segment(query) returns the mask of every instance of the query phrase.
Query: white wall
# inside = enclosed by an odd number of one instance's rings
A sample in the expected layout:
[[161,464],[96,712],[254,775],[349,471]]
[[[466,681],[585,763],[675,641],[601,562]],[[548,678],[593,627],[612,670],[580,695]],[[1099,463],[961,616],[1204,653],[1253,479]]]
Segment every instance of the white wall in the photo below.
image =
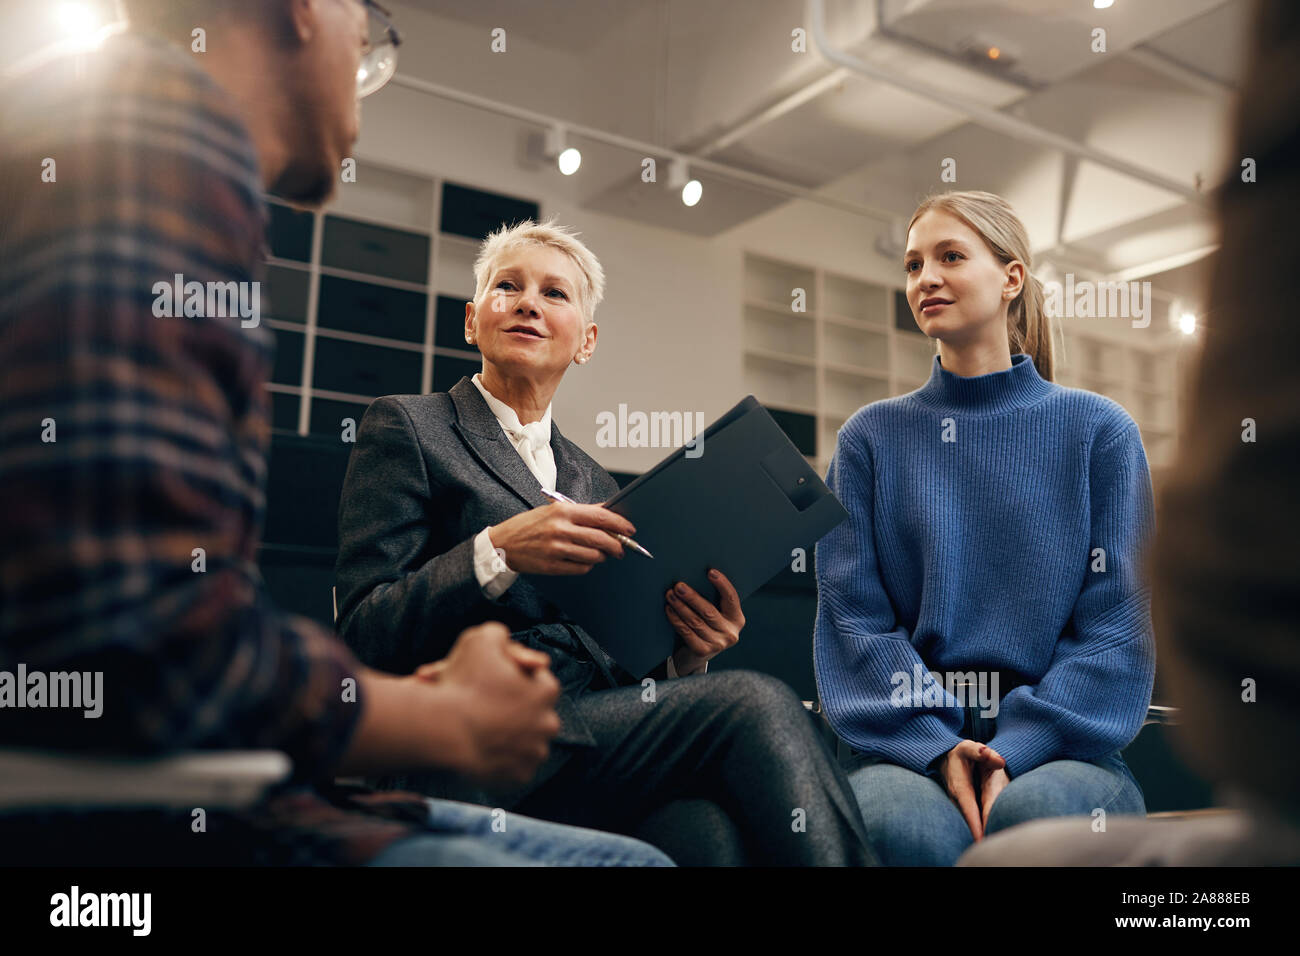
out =
[[662,448],[597,448],[596,416],[625,402],[630,410],[703,412],[708,423],[745,396],[741,350],[742,254],[746,249],[797,262],[816,264],[853,276],[900,286],[902,271],[870,252],[877,227],[873,222],[812,203],[794,200],[715,238],[704,239],[580,209],[575,197],[575,179],[565,179],[551,166],[529,169],[520,164],[523,130],[517,122],[394,85],[365,102],[362,138],[354,151],[363,168],[367,162],[539,201],[543,216],[553,215],[581,233],[606,270],[607,295],[596,316],[600,332],[596,355],[588,366],[572,368],[555,400],[555,419],[564,432],[611,470],[644,471],[666,455]]

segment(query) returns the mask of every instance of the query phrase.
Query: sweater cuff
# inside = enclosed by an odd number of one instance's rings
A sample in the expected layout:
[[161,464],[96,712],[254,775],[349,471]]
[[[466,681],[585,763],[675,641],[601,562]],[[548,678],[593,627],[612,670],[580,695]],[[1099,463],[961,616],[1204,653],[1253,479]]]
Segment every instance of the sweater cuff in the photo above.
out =
[[919,716],[912,723],[907,734],[900,739],[896,738],[888,748],[888,752],[879,752],[885,759],[922,775],[931,776],[937,771],[934,765],[937,759],[944,755],[964,739],[950,730],[933,714]]
[[1039,724],[1032,727],[1024,726],[998,731],[986,745],[1005,759],[1008,776],[1013,779],[1053,759],[1059,759],[1063,752],[1062,741],[1055,728],[1047,724]]
[[925,776],[933,778],[938,776],[942,758],[954,747],[958,745],[964,738],[956,735],[949,735],[932,743],[927,743],[926,747],[918,751],[917,766],[909,766],[913,771]]

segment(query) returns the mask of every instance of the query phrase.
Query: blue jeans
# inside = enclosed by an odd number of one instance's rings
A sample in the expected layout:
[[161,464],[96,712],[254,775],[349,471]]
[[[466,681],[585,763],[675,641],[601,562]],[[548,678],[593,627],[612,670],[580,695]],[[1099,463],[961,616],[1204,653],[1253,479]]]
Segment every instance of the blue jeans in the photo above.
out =
[[397,842],[371,861],[370,866],[673,866],[673,861],[653,846],[631,838],[578,827],[547,822],[501,810],[454,801],[429,798],[429,828],[434,831]]
[[[866,823],[869,841],[883,865],[916,866],[950,866],[974,841],[969,826],[938,780],[873,757],[855,755],[845,769]],[[1090,761],[1064,760],[1051,761],[1012,779],[996,798],[984,831],[988,835],[1029,820],[1070,815],[1091,815],[1097,807],[1109,814],[1146,814],[1143,792],[1118,752]]]

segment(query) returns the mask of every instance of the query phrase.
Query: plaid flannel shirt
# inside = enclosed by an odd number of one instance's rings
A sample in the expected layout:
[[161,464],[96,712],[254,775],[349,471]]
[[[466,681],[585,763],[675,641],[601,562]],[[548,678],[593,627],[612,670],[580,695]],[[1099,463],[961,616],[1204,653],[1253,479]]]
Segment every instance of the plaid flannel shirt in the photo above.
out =
[[[103,716],[87,720],[80,710],[0,709],[0,745],[148,755],[183,749],[275,749],[288,753],[296,768],[291,786],[254,811],[248,826],[289,850],[272,856],[301,862],[365,862],[394,841],[418,833],[427,810],[415,794],[350,794],[311,786],[335,765],[358,721],[360,704],[343,702],[343,680],[356,675],[357,661],[329,630],[274,607],[255,563],[264,510],[269,418],[268,378],[273,340],[265,326],[245,327],[240,318],[156,316],[157,282],[258,282],[265,257],[266,211],[258,162],[250,136],[219,86],[182,51],[158,40],[127,32],[111,36],[96,51],[50,57],[2,84],[0,123],[0,670],[103,672]],[[198,548],[204,551],[206,570],[195,570]]]

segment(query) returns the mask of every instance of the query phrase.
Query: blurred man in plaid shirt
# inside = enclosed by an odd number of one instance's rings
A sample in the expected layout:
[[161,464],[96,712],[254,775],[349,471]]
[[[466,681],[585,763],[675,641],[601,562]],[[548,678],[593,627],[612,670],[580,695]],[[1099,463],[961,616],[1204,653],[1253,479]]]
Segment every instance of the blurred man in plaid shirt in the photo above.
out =
[[[111,833],[132,856],[96,862],[444,863],[666,864],[659,851],[633,840],[519,818],[498,834],[487,809],[333,785],[333,776],[424,767],[506,782],[529,779],[559,727],[553,706],[559,691],[545,655],[517,645],[497,623],[465,632],[447,659],[400,678],[367,670],[327,630],[272,606],[255,563],[264,507],[271,335],[250,310],[266,253],[264,189],[308,207],[326,201],[359,130],[359,72],[371,36],[391,25],[370,0],[122,0],[132,28],[109,30],[85,49],[41,56],[5,80],[0,135],[0,672],[103,672],[102,715],[88,720],[81,709],[0,707],[0,746],[149,756],[190,749],[275,749],[293,759],[293,780],[250,811],[208,817],[209,839],[191,837],[189,811],[69,813],[46,807],[0,814],[10,860],[78,862],[77,836],[109,847]],[[193,281],[229,297],[213,315],[211,297],[189,300]],[[205,52],[191,51],[193,28],[205,29]],[[161,291],[180,282],[185,301]]]

